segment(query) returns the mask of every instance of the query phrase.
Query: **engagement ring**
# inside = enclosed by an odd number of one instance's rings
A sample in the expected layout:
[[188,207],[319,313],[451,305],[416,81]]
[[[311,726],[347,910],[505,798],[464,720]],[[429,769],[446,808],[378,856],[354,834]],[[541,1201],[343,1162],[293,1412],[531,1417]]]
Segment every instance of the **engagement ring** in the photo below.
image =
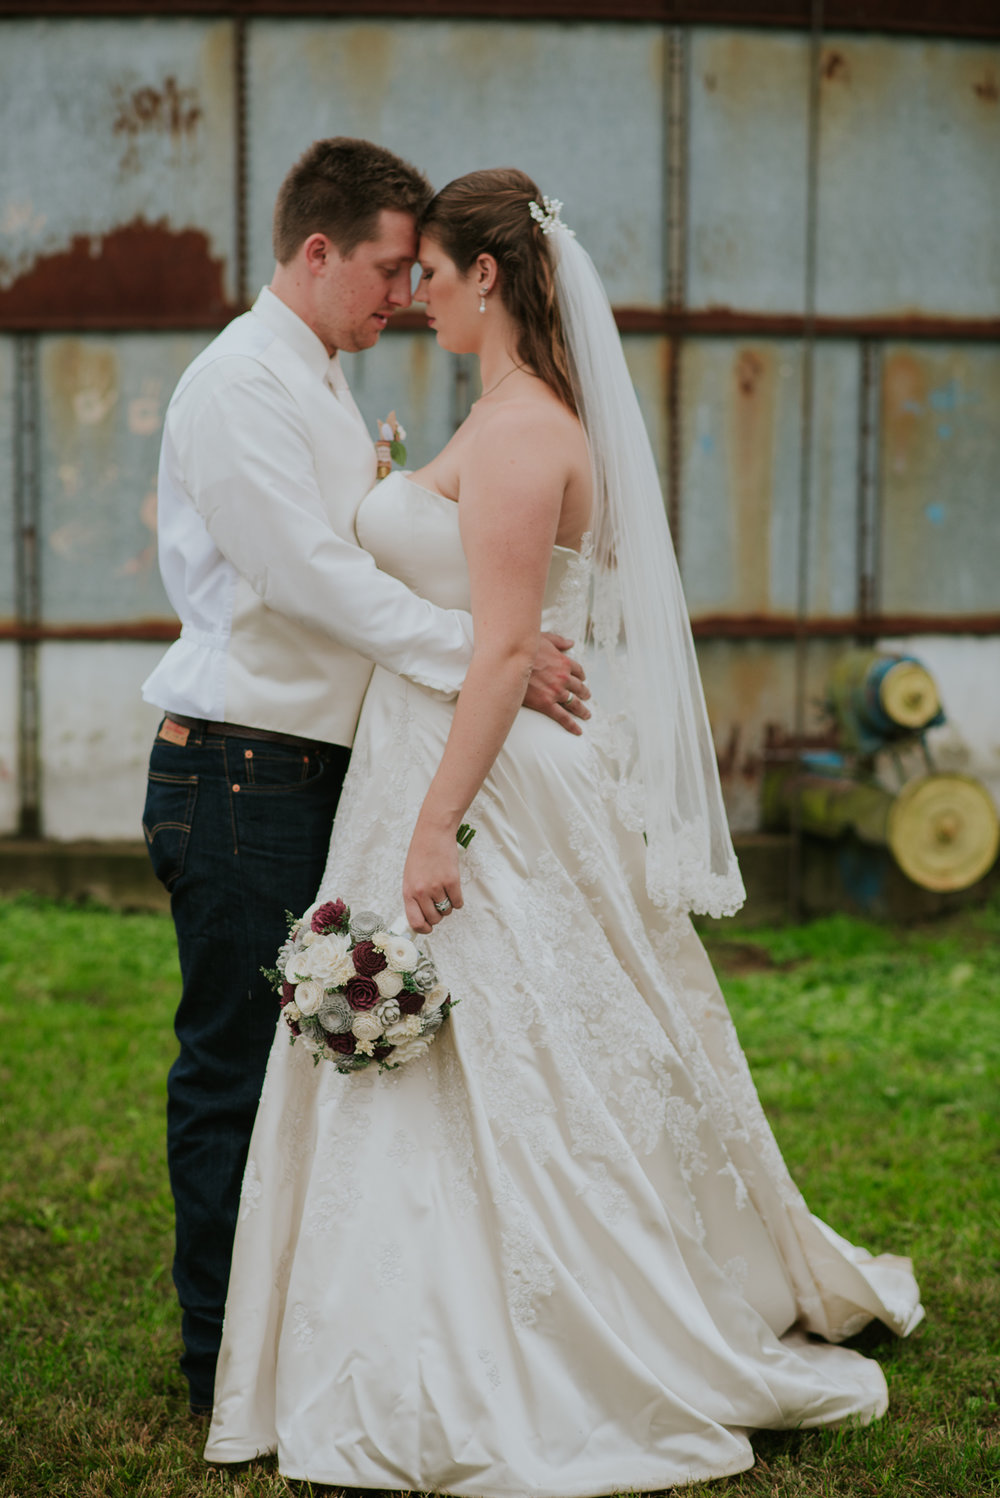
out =
[[452,903],[447,896],[443,900],[432,902],[435,908],[439,913],[443,914],[452,908]]

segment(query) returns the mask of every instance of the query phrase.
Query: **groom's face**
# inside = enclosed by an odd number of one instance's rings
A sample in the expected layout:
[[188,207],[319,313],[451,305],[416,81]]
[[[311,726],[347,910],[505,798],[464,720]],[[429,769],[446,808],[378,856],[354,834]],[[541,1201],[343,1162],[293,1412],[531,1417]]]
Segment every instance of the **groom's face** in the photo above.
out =
[[326,272],[317,288],[315,331],[331,349],[354,352],[374,346],[392,313],[411,304],[411,268],[416,259],[417,239],[414,218],[408,213],[385,209],[380,212],[374,238],[362,241],[347,258],[330,243]]

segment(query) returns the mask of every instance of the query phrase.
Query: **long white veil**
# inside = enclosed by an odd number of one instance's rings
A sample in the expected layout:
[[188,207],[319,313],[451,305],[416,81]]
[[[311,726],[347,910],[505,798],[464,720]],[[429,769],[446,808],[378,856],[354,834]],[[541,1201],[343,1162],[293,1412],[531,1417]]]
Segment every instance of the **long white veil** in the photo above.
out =
[[617,763],[620,811],[647,836],[646,883],[650,897],[659,906],[719,916],[736,912],[746,895],[730,837],[691,631],[654,458],[607,295],[589,256],[559,219],[559,204],[543,198],[544,209],[531,209],[550,245],[574,391],[591,452],[594,482],[594,582],[588,634],[591,650],[611,668],[594,663],[598,724],[610,692],[618,696],[609,715],[614,728],[608,742]]

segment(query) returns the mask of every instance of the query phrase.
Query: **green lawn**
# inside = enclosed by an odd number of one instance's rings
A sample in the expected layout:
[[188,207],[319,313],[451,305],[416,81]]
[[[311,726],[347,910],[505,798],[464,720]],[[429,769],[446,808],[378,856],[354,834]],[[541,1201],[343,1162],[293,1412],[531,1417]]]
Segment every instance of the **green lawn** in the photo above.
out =
[[[856,1241],[913,1255],[923,1287],[928,1321],[905,1343],[871,1331],[858,1340],[886,1366],[892,1402],[888,1417],[871,1428],[761,1436],[753,1472],[688,1492],[730,1498],[945,1498],[1000,1494],[1000,1127],[1000,904],[905,932],[838,917],[799,928],[712,940],[711,946],[778,1139],[814,1210]],[[0,902],[0,1346],[0,1494],[15,1498],[192,1498],[220,1494],[256,1498],[309,1490],[283,1481],[266,1462],[234,1473],[204,1468],[177,1371],[178,1321],[170,1280],[171,1214],[163,1151],[164,1078],[172,1056],[171,1014],[178,981],[170,921],[21,899]]]

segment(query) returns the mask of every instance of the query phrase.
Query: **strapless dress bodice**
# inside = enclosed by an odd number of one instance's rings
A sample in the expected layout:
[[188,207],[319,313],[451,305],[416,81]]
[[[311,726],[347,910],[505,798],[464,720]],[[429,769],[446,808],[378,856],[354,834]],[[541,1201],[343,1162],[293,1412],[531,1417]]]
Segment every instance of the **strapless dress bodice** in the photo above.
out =
[[[416,593],[443,608],[470,610],[471,602],[469,576],[459,528],[459,507],[457,502],[423,486],[402,470],[395,470],[365,495],[356,518],[356,533],[362,546],[373,555],[379,567],[400,579]],[[587,565],[582,553],[558,545],[553,550],[543,604],[543,628],[567,633],[577,626],[578,603],[584,587]]]

